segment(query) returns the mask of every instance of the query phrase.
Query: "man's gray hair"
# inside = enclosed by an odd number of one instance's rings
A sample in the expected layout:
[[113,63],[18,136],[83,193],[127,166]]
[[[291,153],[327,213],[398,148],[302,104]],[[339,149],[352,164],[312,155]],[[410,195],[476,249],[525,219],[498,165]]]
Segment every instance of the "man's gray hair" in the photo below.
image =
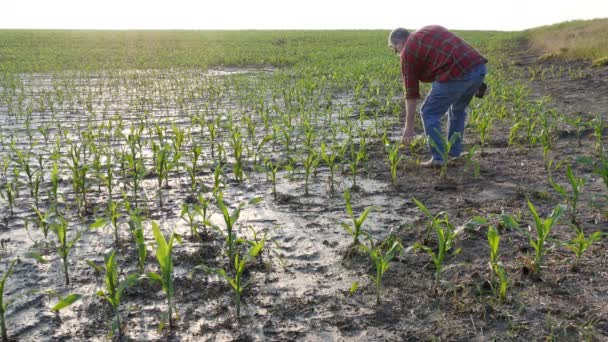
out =
[[403,28],[397,28],[393,30],[392,30],[388,38],[388,43],[389,47],[394,48],[397,44],[397,43],[406,41],[409,35],[409,31]]

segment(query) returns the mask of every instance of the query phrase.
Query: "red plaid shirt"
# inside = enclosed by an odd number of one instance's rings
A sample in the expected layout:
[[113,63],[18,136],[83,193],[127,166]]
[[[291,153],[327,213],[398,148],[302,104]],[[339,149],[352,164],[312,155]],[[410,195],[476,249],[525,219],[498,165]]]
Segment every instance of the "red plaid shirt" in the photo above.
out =
[[401,70],[406,92],[406,98],[411,99],[420,98],[419,89],[419,81],[426,82],[444,82],[460,78],[475,67],[488,61],[475,49],[462,39],[441,26],[426,26],[410,34],[401,53]]

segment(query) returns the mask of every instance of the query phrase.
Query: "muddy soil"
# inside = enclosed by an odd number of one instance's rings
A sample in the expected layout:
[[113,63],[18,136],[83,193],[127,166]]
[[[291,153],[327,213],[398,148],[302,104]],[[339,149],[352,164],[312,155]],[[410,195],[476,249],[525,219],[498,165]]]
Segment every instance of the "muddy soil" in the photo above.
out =
[[[520,215],[524,231],[532,221],[526,203],[528,197],[544,217],[562,200],[548,183],[541,149],[507,148],[504,126],[491,140],[484,153],[457,160],[449,167],[447,180],[440,180],[437,170],[421,169],[410,157],[400,169],[397,184],[393,186],[383,146],[373,144],[358,179],[359,188],[352,192],[353,210],[358,214],[371,205],[376,207],[362,227],[378,242],[393,233],[407,249],[391,263],[382,281],[381,304],[376,304],[375,287],[370,277],[376,272],[366,254],[353,251],[350,238],[339,223],[349,221],[341,191],[353,185],[346,167],[336,175],[336,193],[330,196],[327,168],[321,167],[310,183],[309,196],[304,195],[303,174],[279,171],[276,200],[266,176],[248,169],[248,178],[242,185],[228,180],[223,187],[230,208],[257,196],[264,199],[261,203],[245,206],[240,216],[239,234],[250,237],[249,226],[273,240],[261,260],[254,260],[245,275],[249,284],[244,292],[240,319],[236,319],[233,294],[228,283],[213,272],[194,271],[196,266],[226,267],[222,236],[211,229],[199,240],[190,238],[188,225],[179,218],[179,205],[189,199],[187,175],[173,177],[164,195],[166,201],[162,211],[152,202],[152,216],[168,234],[172,228],[185,237],[174,249],[176,304],[180,316],[171,330],[158,331],[158,322],[166,309],[165,298],[160,286],[145,279],[125,292],[121,312],[126,340],[216,341],[355,340],[361,341],[444,340],[448,341],[493,340],[608,340],[608,238],[590,246],[577,268],[573,268],[573,254],[556,241],[572,239],[574,231],[564,219],[554,229],[540,276],[529,272],[534,254],[524,234],[497,224],[501,213]],[[104,341],[113,310],[94,293],[104,287],[104,278],[87,265],[87,259],[101,265],[104,251],[113,245],[110,231],[89,231],[76,245],[70,257],[72,284],[66,287],[57,254],[31,241],[42,239],[38,231],[25,232],[24,221],[31,216],[28,203],[16,205],[16,217],[8,218],[8,207],[2,206],[2,262],[20,258],[4,294],[12,300],[7,313],[9,336],[18,341]],[[591,117],[598,113],[607,121],[608,69],[592,69],[580,62],[538,62],[537,56],[521,55],[516,58],[519,67],[539,66],[543,69],[565,65],[580,73],[559,72],[530,84],[534,96],[551,95],[554,107],[566,114],[579,113]],[[419,199],[434,213],[445,211],[459,232],[454,249],[462,252],[448,255],[439,287],[435,288],[434,267],[428,254],[410,247],[423,239],[427,222],[411,198]],[[574,163],[574,173],[590,177],[581,198],[577,220],[586,232],[608,232],[606,187],[588,165]],[[502,237],[499,257],[509,276],[507,298],[500,303],[489,286],[487,225],[464,227],[475,216],[484,216],[498,226]],[[552,153],[560,159],[595,155],[590,131],[585,131],[582,148],[576,146],[575,137],[564,128]],[[124,227],[119,267],[124,275],[137,271],[136,252]],[[56,315],[49,310],[57,300],[52,291],[62,296],[75,292],[84,295],[79,301]],[[154,240],[148,230],[147,272],[158,270],[152,246]],[[213,184],[212,170],[206,168],[198,177],[207,187]],[[44,265],[26,256],[34,250],[50,261]],[[223,228],[222,216],[215,212],[210,221]],[[394,127],[391,138],[395,141],[400,135],[399,125]],[[565,185],[565,171],[554,176]],[[100,193],[92,202],[101,204],[105,199]],[[360,285],[354,293],[349,292],[354,281]],[[465,142],[477,143],[472,133]],[[147,188],[155,188],[151,178]]]

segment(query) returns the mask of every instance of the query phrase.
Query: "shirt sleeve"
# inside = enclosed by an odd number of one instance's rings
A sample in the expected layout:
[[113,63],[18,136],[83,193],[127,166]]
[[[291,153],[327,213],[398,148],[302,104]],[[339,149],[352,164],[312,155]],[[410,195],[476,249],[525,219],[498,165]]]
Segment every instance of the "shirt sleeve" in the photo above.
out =
[[404,84],[405,92],[405,99],[420,99],[419,88],[419,79],[417,75],[416,67],[413,60],[409,60],[408,55],[404,53],[401,57],[401,71]]

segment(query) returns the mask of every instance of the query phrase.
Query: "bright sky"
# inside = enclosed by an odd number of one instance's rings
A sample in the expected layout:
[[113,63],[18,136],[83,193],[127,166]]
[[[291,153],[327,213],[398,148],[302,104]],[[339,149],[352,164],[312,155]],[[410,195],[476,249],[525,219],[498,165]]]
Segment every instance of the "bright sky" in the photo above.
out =
[[365,1],[347,0],[302,0],[298,1],[280,0],[213,0],[4,0],[1,6],[0,28],[110,29],[391,29],[395,27],[404,27],[412,29],[431,24],[439,24],[451,29],[496,30],[519,30],[576,19],[608,18],[608,0],[504,0],[500,1],[484,0],[369,0]]

